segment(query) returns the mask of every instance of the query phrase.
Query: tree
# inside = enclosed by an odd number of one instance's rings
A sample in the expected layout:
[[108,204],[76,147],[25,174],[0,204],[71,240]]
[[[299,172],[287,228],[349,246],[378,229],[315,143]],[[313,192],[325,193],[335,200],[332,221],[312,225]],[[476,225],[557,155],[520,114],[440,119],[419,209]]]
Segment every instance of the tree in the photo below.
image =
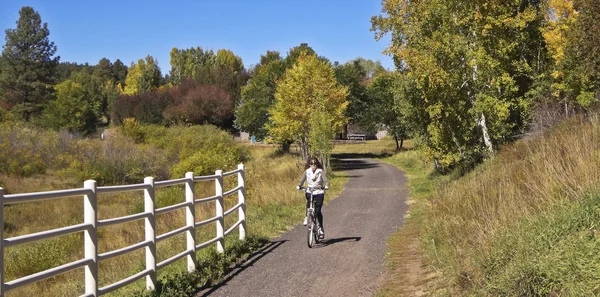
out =
[[380,61],[374,61],[367,59],[362,58],[358,58],[354,61],[357,61],[362,68],[366,71],[366,76],[369,80],[374,78],[377,76],[386,72],[386,70],[382,65]]
[[392,44],[385,50],[403,65],[402,69],[416,85],[421,100],[414,106],[425,111],[429,119],[426,129],[418,131],[437,168],[443,171],[462,163],[475,163],[481,161],[485,156],[492,155],[499,144],[509,141],[513,135],[521,133],[525,129],[530,103],[524,95],[531,89],[534,78],[544,71],[543,63],[546,53],[540,30],[543,20],[540,1],[466,1],[434,0],[428,1],[384,0],[382,4],[385,15],[371,18],[377,39],[390,32],[392,36]]
[[567,116],[574,105],[576,95],[572,85],[571,87],[565,79],[565,74],[570,73],[569,67],[565,55],[569,42],[567,37],[573,26],[578,14],[574,9],[572,0],[548,0],[545,16],[546,21],[544,26],[541,29],[545,44],[548,51],[549,64],[545,73],[537,79],[535,88],[531,93],[537,101],[553,103],[559,103],[564,105],[564,112]]
[[[245,85],[249,78],[249,76],[244,67],[241,57],[237,56],[231,50],[221,49],[217,51],[213,72],[214,80],[214,84],[229,95],[231,104],[231,109],[238,105],[241,99],[241,88]],[[229,120],[233,121],[233,118]]]
[[407,77],[400,73],[390,73],[381,74],[373,79],[367,88],[367,95],[371,104],[367,107],[366,116],[369,120],[378,129],[383,130],[387,130],[388,134],[393,137],[396,142],[398,151],[402,148],[404,140],[409,138],[412,126],[408,119],[410,118],[411,108],[407,86]]
[[42,116],[42,122],[45,126],[56,129],[66,129],[73,133],[79,133],[88,134],[94,132],[96,128],[97,120],[96,108],[93,103],[87,100],[85,91],[82,85],[72,80],[66,80],[56,86],[56,99],[49,102]]
[[333,127],[323,104],[319,104],[310,114],[310,119],[309,119],[311,127],[308,137],[308,150],[309,154],[318,158],[322,163],[326,169],[330,167],[329,159],[331,152],[333,149],[333,144],[332,140],[335,136],[335,131]]
[[317,56],[302,52],[298,58],[296,63],[292,68],[287,70],[282,80],[278,83],[275,95],[276,102],[274,107],[270,110],[271,117],[270,134],[280,141],[297,141],[301,147],[304,160],[308,159],[309,147],[309,138],[315,124],[310,121],[314,112],[321,112],[325,115],[324,119],[334,132],[340,131],[347,120],[344,115],[345,110],[348,104],[346,98],[348,94],[348,88],[339,85],[335,77],[334,72],[329,62],[319,60]]
[[598,33],[600,26],[597,21],[597,17],[600,12],[600,2],[592,0],[574,0],[575,9],[579,14],[571,27],[567,37],[565,63],[566,80],[578,104],[583,107],[587,108],[599,102],[600,95],[600,37]]
[[57,76],[56,83],[59,83],[69,79],[70,78],[72,73],[82,71],[87,71],[88,66],[84,64],[80,64],[72,62],[61,62],[56,66],[56,70]]
[[93,74],[97,77],[98,77],[103,81],[113,80],[114,82],[114,70],[113,65],[110,60],[106,58],[102,58],[94,68]]
[[270,117],[269,110],[273,105],[275,101],[276,81],[282,76],[285,71],[285,65],[283,59],[280,57],[278,52],[269,52],[261,56],[261,63],[256,66],[254,74],[246,86],[241,89],[241,103],[236,107],[235,117],[235,125],[240,129],[258,137],[259,139],[267,136],[268,131],[266,126]]
[[[207,86],[212,85],[227,93],[228,101],[231,105],[230,109],[232,110],[241,102],[241,88],[245,85],[249,78],[249,74],[245,69],[241,58],[228,49],[219,49],[216,54],[211,50],[204,50],[199,47],[195,48],[183,49],[172,48],[170,55],[171,70],[169,78],[170,82],[175,86],[180,84],[187,80],[193,80],[199,84]],[[231,118],[226,120],[223,126],[229,128],[233,125],[233,113]],[[210,94],[216,95],[217,91]]]
[[140,123],[166,125],[167,122],[163,115],[167,107],[172,103],[173,99],[170,93],[166,91],[156,90],[154,91],[146,92],[135,95],[129,95],[123,94],[116,99],[111,110],[111,119],[115,124],[119,125],[124,123],[125,119],[132,118]]
[[313,48],[308,45],[307,43],[302,43],[299,45],[291,48],[287,55],[285,59],[286,67],[286,69],[293,67],[296,63],[298,59],[302,54],[303,53],[310,55],[316,55],[316,53]]
[[[315,51],[306,43],[302,43],[298,46],[292,47],[284,60],[277,51],[267,51],[266,55],[261,55],[261,61],[255,68],[254,75],[249,81],[247,85],[242,88],[241,93],[241,100],[236,109],[236,114],[235,125],[242,130],[254,135],[259,138],[263,138],[267,136],[268,132],[267,126],[270,120],[270,115],[269,110],[274,106],[277,82],[286,70],[292,67],[302,53],[312,55],[316,55]],[[324,61],[324,58],[318,58]]]
[[50,33],[46,23],[42,23],[40,15],[29,6],[25,6],[20,11],[16,29],[6,29],[6,40],[0,60],[0,88],[2,96],[0,103],[18,117],[28,121],[34,116],[40,113],[45,103],[53,97],[53,86],[56,76],[55,69],[60,57],[53,57],[57,48],[48,38]]
[[128,68],[127,66],[123,64],[121,60],[117,59],[113,64],[113,80],[115,84],[115,85],[119,86],[120,84],[122,91],[124,88],[126,79],[128,72]]
[[216,82],[213,75],[217,59],[214,51],[210,50],[205,51],[200,47],[195,48],[183,49],[173,48],[170,53],[170,62],[171,66],[170,77],[173,85],[178,85],[187,79],[191,79],[203,84],[212,84]]
[[[349,91],[348,99],[349,103],[346,113],[350,123],[361,128],[361,130],[372,128],[374,127],[367,116],[366,112],[368,109],[369,103],[366,91],[367,72],[362,66],[359,60],[353,60],[334,68],[335,72],[336,78],[340,84],[348,87]],[[348,134],[345,130],[343,134]]]
[[126,80],[126,85],[124,91],[125,94],[132,95],[149,91],[158,88],[160,84],[161,72],[157,61],[152,56],[148,55],[145,59],[139,59],[137,64],[132,64],[128,72]]

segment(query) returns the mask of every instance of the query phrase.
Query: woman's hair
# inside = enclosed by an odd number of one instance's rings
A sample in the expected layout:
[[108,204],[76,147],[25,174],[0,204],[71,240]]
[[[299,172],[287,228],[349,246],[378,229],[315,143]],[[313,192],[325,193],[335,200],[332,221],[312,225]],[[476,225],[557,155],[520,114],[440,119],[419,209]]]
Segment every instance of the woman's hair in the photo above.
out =
[[305,169],[311,168],[310,167],[311,163],[315,163],[317,164],[317,168],[323,169],[322,164],[319,162],[317,158],[313,157],[309,157],[305,165]]

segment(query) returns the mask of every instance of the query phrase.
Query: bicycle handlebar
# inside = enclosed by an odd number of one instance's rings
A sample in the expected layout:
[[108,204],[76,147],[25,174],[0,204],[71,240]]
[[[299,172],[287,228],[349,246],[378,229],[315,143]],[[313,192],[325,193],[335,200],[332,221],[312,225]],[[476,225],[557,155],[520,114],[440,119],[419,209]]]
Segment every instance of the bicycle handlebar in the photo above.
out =
[[309,188],[302,186],[301,186],[296,190],[303,190],[307,189],[312,192],[313,191],[317,190],[321,190],[325,191],[328,190],[328,187],[317,187],[319,188],[311,187],[307,187]]

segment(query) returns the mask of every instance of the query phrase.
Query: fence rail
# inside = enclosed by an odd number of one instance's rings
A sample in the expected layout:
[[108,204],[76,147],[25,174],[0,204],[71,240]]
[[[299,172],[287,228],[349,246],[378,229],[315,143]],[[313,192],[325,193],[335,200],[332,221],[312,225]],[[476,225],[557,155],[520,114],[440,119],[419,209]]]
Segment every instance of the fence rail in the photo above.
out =
[[[187,266],[189,273],[196,269],[196,252],[215,243],[218,253],[224,253],[224,238],[238,227],[240,240],[244,240],[246,235],[246,213],[244,164],[239,164],[237,170],[224,173],[218,169],[214,175],[204,176],[196,176],[191,172],[186,173],[185,178],[155,182],[152,177],[145,178],[142,184],[97,187],[95,180],[84,181],[84,188],[21,194],[4,195],[4,189],[0,187],[0,269],[0,297],[4,297],[5,293],[16,288],[62,274],[72,270],[84,267],[85,294],[81,296],[99,296],[109,293],[146,276],[146,288],[151,291],[156,287],[157,277],[157,270],[187,256]],[[84,232],[84,258],[56,267],[8,282],[4,281],[5,275],[4,252],[5,248],[79,232]],[[42,200],[66,198],[75,196],[84,196],[84,223],[51,230],[8,238],[4,238],[4,207],[11,204],[33,202]],[[143,271],[101,288],[98,287],[98,262],[129,253],[145,248],[146,266]],[[98,254],[98,228],[144,219],[145,240],[120,249]],[[98,194],[128,192],[129,191],[144,191],[144,211],[136,214],[102,220],[97,220]],[[186,250],[157,264],[156,242],[186,232]],[[185,184],[185,202],[157,209],[155,203],[155,188]],[[186,208],[186,226],[158,235],[156,233],[156,215],[176,210]],[[195,205],[215,201],[215,216],[200,222],[195,221]],[[200,181],[211,181],[215,180],[215,195],[210,197],[196,198],[194,192],[194,183]],[[216,221],[216,236],[208,241],[196,243],[196,228]],[[223,177],[237,174],[238,186],[230,190],[223,192]],[[238,210],[238,220],[228,230],[224,231],[224,217]],[[228,210],[224,210],[224,197],[238,193],[238,203]]]

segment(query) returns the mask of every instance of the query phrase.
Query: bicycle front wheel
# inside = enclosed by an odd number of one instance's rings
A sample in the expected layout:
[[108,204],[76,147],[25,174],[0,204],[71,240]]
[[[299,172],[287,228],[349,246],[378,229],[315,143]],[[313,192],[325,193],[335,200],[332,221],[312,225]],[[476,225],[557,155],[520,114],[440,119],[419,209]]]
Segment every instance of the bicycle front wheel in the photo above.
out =
[[314,222],[314,216],[311,212],[310,214],[309,212],[308,217],[307,240],[308,247],[311,248],[314,246],[316,240],[315,233],[316,224]]

